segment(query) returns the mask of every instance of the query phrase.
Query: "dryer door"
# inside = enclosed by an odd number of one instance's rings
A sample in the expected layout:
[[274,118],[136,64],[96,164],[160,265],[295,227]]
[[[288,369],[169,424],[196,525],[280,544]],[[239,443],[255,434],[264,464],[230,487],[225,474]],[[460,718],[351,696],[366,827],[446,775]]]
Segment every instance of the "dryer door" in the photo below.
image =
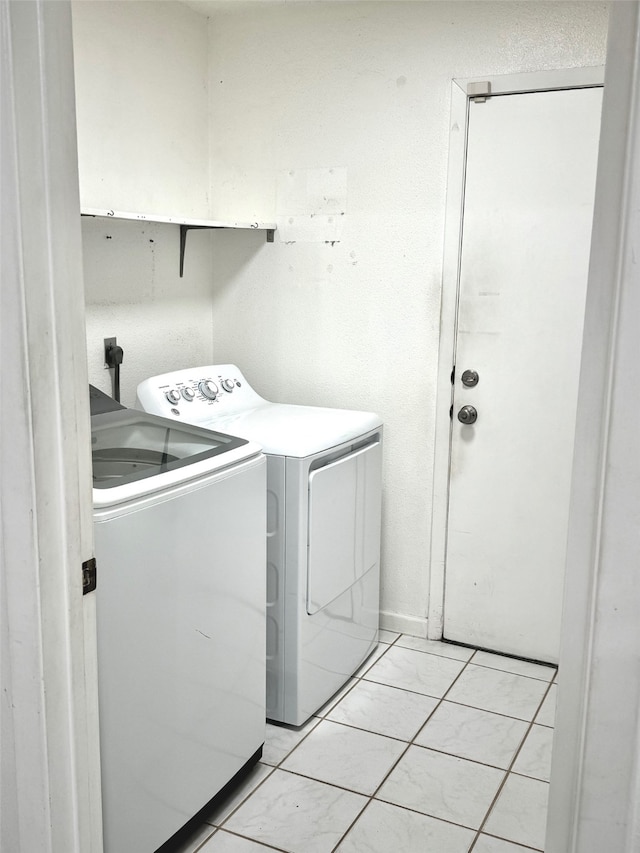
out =
[[379,562],[381,511],[381,443],[375,442],[312,472],[309,477],[309,521],[307,595],[307,613],[312,614],[320,610],[350,587]]

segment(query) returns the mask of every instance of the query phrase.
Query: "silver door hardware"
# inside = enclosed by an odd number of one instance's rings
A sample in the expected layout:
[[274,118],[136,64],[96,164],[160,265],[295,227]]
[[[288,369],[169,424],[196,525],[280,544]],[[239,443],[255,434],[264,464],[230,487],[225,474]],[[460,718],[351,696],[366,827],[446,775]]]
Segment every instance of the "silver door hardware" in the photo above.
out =
[[479,380],[479,374],[474,370],[465,370],[462,374],[461,378],[462,384],[468,387],[474,387],[478,384]]
[[88,560],[82,563],[83,595],[95,590],[97,585],[97,565],[95,557]]
[[479,81],[475,82],[467,83],[467,94],[469,98],[477,103],[484,103],[491,93],[491,83],[488,81]]
[[477,419],[477,411],[474,406],[468,405],[464,405],[459,411],[457,416],[459,421],[463,424],[468,425],[475,423]]

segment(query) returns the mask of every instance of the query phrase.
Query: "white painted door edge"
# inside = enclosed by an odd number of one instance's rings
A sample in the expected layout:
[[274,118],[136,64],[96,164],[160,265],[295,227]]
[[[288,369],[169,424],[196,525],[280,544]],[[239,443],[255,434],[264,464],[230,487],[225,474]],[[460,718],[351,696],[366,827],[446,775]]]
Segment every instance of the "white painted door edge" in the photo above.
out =
[[428,638],[437,640],[442,638],[446,550],[446,532],[448,508],[448,498],[451,388],[450,378],[455,342],[455,320],[457,307],[466,151],[469,84],[490,82],[492,95],[510,94],[603,85],[604,69],[600,67],[572,69],[458,79],[452,81],[450,136],[443,258],[442,289],[436,412],[431,535],[429,595],[427,618]]
[[565,588],[558,701],[545,852],[550,853],[598,853],[604,849],[624,853],[640,851],[640,670],[637,663],[640,652],[640,576],[637,569],[640,550],[640,456],[637,445],[640,402],[638,318],[640,314],[637,259],[640,201],[640,3],[612,3],[610,24],[581,375],[579,391]]
[[1,160],[2,283],[0,325],[1,366],[0,449],[0,636],[2,651],[0,675],[1,797],[0,850],[41,853],[102,853],[94,594],[82,595],[82,562],[93,554],[90,443],[74,91],[71,13],[69,2],[13,2],[0,1],[2,133]]

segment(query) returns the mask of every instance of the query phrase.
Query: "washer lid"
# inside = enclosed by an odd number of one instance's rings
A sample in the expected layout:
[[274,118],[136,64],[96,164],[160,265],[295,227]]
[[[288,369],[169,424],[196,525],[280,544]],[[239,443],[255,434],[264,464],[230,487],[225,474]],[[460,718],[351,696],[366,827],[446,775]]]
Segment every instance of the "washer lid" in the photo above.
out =
[[[227,466],[259,452],[259,448],[242,438],[226,435],[133,410],[124,409],[92,416],[91,428],[94,504],[104,502],[96,494],[97,490],[116,490],[117,494],[113,493],[103,496],[109,503],[143,493],[147,493]],[[153,482],[139,483],[150,478],[154,478]]]
[[355,439],[370,431],[382,427],[382,422],[378,415],[368,412],[265,402],[260,406],[209,420],[211,428],[227,431],[260,444],[265,453],[303,458]]

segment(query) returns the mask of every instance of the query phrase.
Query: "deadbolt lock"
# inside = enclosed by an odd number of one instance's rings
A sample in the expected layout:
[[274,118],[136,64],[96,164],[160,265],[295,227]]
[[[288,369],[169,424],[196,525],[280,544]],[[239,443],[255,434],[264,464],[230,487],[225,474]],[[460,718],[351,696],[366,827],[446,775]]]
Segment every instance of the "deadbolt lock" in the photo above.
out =
[[479,375],[477,371],[473,370],[465,370],[462,374],[461,378],[462,384],[468,387],[474,387],[478,384],[479,380]]
[[464,405],[459,411],[457,416],[459,421],[460,422],[465,425],[471,425],[477,421],[477,411],[474,406],[468,405]]

